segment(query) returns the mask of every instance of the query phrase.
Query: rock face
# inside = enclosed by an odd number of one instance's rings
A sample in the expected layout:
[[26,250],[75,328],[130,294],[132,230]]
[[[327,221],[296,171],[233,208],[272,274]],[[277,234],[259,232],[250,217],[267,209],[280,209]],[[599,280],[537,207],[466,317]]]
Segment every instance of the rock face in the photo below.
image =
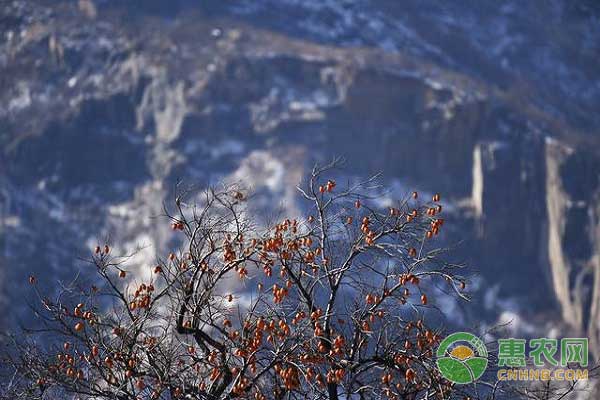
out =
[[[0,262],[2,300],[14,305],[30,272],[47,279],[72,277],[75,256],[83,255],[97,242],[111,241],[119,252],[141,249],[134,261],[143,275],[156,254],[176,245],[160,217],[162,203],[172,199],[177,179],[203,186],[223,180],[240,180],[257,191],[255,207],[260,211],[280,202],[291,213],[301,213],[301,206],[295,203],[293,189],[308,166],[337,154],[348,159],[347,174],[363,176],[382,171],[391,183],[400,182],[404,194],[411,188],[444,192],[456,229],[454,241],[466,239],[457,256],[478,269],[483,285],[475,296],[476,322],[493,323],[505,306],[540,322],[540,330],[566,323],[565,331],[588,334],[600,351],[600,207],[598,137],[591,134],[598,126],[597,115],[586,112],[600,103],[599,71],[589,71],[587,62],[595,42],[589,42],[588,20],[575,9],[557,7],[548,18],[581,20],[576,48],[556,48],[545,53],[545,62],[562,66],[546,88],[538,80],[550,69],[546,63],[533,67],[531,58],[522,56],[536,36],[546,38],[540,21],[526,33],[514,8],[522,2],[505,2],[500,19],[491,21],[506,30],[509,42],[489,51],[490,31],[476,28],[473,18],[483,19],[488,10],[471,10],[461,26],[452,7],[430,15],[408,4],[409,22],[399,8],[362,2],[340,8],[330,1],[320,8],[313,2],[256,2],[254,6],[206,2],[199,11],[183,0],[165,16],[161,2],[143,2],[137,11],[100,1],[41,3],[13,1],[0,4],[0,20],[7,22],[0,47]],[[282,3],[304,17],[304,22],[279,20]],[[11,325],[24,317],[26,307],[17,303],[2,324]],[[564,111],[556,107],[555,94],[570,99]],[[486,297],[487,288],[498,287],[498,297]],[[428,38],[420,24],[435,24]],[[570,51],[580,55],[579,63],[564,56]],[[367,23],[365,31],[355,32],[349,27]],[[523,71],[523,80],[512,79]]]
[[548,228],[547,254],[552,273],[554,292],[562,307],[562,316],[571,326],[587,333],[597,350],[599,335],[598,314],[600,303],[598,257],[598,218],[599,176],[600,164],[598,158],[550,140],[546,144],[546,197]]

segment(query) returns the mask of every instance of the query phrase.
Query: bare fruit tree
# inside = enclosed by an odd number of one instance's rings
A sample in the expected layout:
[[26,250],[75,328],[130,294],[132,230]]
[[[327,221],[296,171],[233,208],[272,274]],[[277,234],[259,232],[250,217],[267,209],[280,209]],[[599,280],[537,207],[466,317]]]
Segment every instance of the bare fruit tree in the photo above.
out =
[[308,211],[302,218],[284,218],[265,228],[251,214],[245,193],[235,186],[195,193],[180,193],[167,216],[183,245],[149,268],[151,279],[144,280],[128,272],[128,257],[115,256],[107,244],[93,249],[89,260],[99,277],[92,286],[74,282],[53,299],[45,298],[35,277],[29,278],[39,303],[37,310],[43,325],[23,338],[15,339],[5,367],[13,372],[10,388],[15,398],[58,398],[58,393],[74,394],[77,398],[110,399],[311,399],[388,398],[392,399],[447,398],[457,389],[438,374],[434,354],[442,333],[425,322],[424,311],[431,308],[437,290],[464,298],[465,278],[460,273],[461,266],[443,261],[444,251],[435,241],[444,224],[439,194],[425,200],[413,191],[391,207],[382,209],[374,198],[375,178],[342,187],[328,177],[335,163],[314,170],[298,192]]

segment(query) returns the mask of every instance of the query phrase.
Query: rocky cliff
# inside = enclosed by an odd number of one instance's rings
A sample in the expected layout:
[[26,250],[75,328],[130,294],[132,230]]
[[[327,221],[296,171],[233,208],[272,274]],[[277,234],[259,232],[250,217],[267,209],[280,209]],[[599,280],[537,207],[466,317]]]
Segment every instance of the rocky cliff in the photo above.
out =
[[[593,5],[559,6],[544,11],[550,21],[576,21],[550,33],[542,20],[532,23],[514,10],[521,2],[506,2],[494,17],[486,16],[490,6],[471,5],[462,21],[453,6],[432,10],[409,3],[403,11],[392,3],[346,2],[257,2],[253,5],[206,3],[198,9],[184,0],[167,10],[153,1],[124,8],[107,1],[51,2],[10,1],[0,5],[3,29],[0,47],[0,228],[2,295],[12,312],[3,315],[5,326],[26,318],[26,306],[17,300],[31,271],[46,281],[69,278],[75,269],[86,269],[75,260],[97,242],[111,241],[119,251],[138,252],[133,262],[144,275],[155,254],[174,245],[166,224],[160,218],[162,203],[171,201],[178,178],[201,187],[224,180],[243,180],[256,191],[254,207],[267,214],[270,204],[283,204],[290,213],[299,213],[293,189],[306,167],[337,154],[348,158],[347,174],[363,176],[381,171],[400,195],[413,188],[444,193],[455,229],[447,241],[465,240],[457,254],[478,272],[472,321],[494,324],[505,310],[524,317],[544,335],[550,328],[590,335],[598,352],[600,305],[600,210],[598,206],[600,163],[597,114],[588,112],[600,104],[598,71],[589,68],[588,61],[597,59],[598,44]],[[553,38],[564,40],[545,52],[535,46],[536,41]]]

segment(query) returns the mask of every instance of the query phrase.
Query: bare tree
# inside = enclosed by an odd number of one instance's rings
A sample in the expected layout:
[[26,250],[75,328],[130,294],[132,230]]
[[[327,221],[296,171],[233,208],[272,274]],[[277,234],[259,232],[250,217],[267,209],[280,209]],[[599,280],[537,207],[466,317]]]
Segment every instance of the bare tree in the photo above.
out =
[[29,277],[39,305],[35,309],[44,325],[22,338],[14,338],[5,366],[11,373],[8,385],[9,398],[56,398],[59,393],[77,394],[78,398],[109,399],[218,399],[241,398],[266,399],[338,399],[342,398],[443,399],[464,394],[438,374],[433,354],[442,332],[426,325],[423,311],[429,308],[434,286],[465,299],[465,278],[460,275],[461,266],[443,261],[444,250],[436,244],[436,237],[444,225],[439,195],[423,201],[415,191],[389,209],[381,210],[370,196],[376,187],[375,178],[341,188],[327,176],[336,163],[314,169],[305,185],[297,189],[310,210],[304,218],[282,220],[262,229],[247,207],[246,194],[235,186],[208,190],[192,205],[193,193],[179,193],[171,212],[164,208],[173,229],[181,235],[182,247],[151,267],[153,277],[145,282],[129,276],[127,257],[114,256],[108,245],[95,248],[89,260],[100,278],[94,287],[72,282],[53,301],[43,296],[35,277]]

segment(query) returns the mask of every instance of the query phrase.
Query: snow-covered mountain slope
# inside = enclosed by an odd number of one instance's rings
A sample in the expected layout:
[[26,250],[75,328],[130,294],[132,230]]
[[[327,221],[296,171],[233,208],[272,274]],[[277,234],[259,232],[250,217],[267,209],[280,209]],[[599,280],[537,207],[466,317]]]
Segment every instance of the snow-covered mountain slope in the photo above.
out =
[[492,324],[505,314],[525,316],[544,332],[550,327],[589,335],[597,343],[600,296],[592,282],[599,278],[600,216],[600,165],[597,109],[600,104],[598,9],[593,3],[529,2],[483,2],[309,1],[204,2],[178,1],[166,8],[160,1],[132,2],[126,7],[110,1],[80,2],[10,1],[0,4],[0,196],[1,294],[12,312],[3,315],[5,327],[27,317],[25,304],[19,302],[28,274],[34,272],[48,286],[55,279],[67,279],[85,265],[76,261],[96,243],[108,240],[124,253],[142,248],[134,262],[142,275],[158,254],[176,245],[165,221],[159,218],[163,202],[171,202],[178,179],[201,187],[223,181],[242,181],[256,192],[254,207],[261,213],[282,205],[290,213],[301,213],[293,189],[311,164],[337,155],[346,157],[349,176],[366,176],[383,170],[388,184],[408,190],[441,191],[447,201],[451,226],[448,242],[464,241],[455,254],[478,272],[474,306],[447,305],[451,309],[462,308],[463,321]]

